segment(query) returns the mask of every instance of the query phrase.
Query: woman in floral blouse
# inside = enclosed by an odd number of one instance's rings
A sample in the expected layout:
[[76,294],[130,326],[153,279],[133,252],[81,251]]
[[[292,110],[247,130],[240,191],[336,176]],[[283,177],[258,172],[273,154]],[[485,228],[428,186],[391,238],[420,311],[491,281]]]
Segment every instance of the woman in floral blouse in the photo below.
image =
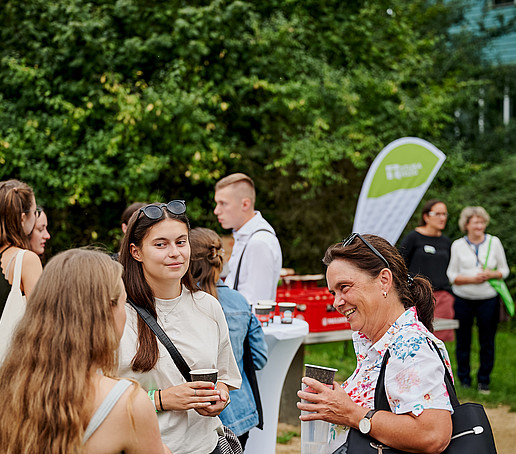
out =
[[[306,377],[302,380],[314,393],[298,392],[298,397],[313,403],[298,403],[298,408],[313,413],[300,416],[303,421],[322,420],[333,423],[327,453],[346,453],[349,427],[358,428],[385,445],[408,452],[441,453],[449,444],[452,431],[451,415],[452,409],[444,381],[444,366],[431,341],[435,342],[451,374],[449,358],[444,344],[432,334],[432,326],[434,305],[431,285],[427,279],[419,276],[410,279],[403,259],[396,249],[383,239],[377,236],[352,234],[348,239],[329,248],[322,261],[328,266],[326,276],[329,289],[335,298],[333,307],[347,317],[353,331],[353,338],[357,359],[356,371],[340,386],[334,382],[334,389],[330,389],[317,381]],[[374,395],[383,357],[388,349],[390,353],[385,376],[385,388],[391,411],[374,411]]]

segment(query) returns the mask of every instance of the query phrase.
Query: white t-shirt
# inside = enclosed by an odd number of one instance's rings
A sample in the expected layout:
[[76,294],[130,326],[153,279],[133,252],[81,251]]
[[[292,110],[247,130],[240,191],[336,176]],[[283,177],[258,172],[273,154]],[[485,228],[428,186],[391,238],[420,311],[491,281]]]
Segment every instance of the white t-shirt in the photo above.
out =
[[[219,302],[209,294],[201,291],[193,293],[183,287],[181,295],[177,298],[170,300],[155,299],[159,325],[164,329],[191,369],[215,368],[219,370],[218,381],[224,382],[231,389],[239,388],[241,383],[240,373],[234,358],[225,317]],[[167,411],[157,413],[162,440],[174,454],[207,454],[214,450],[218,441],[216,430],[221,424],[219,417],[207,417],[199,415],[194,409],[184,411]],[[186,383],[165,347],[158,340],[159,356],[157,364],[151,371],[145,373],[135,372],[131,369],[131,363],[136,351],[138,341],[137,328],[137,314],[130,305],[126,305],[127,320],[119,350],[119,376],[133,378],[139,382],[145,390],[162,389]]]
[[[245,248],[239,275],[238,291],[246,298],[249,303],[254,304],[260,300],[275,300],[277,287],[282,265],[282,254],[280,245],[273,228],[262,216],[260,212],[256,211],[254,216],[237,231],[232,232],[235,240],[230,259],[228,263],[229,271],[224,284],[233,289],[239,261]],[[270,232],[263,231],[252,233],[265,228]]]
[[[469,244],[464,237],[454,241],[451,247],[451,252],[449,265],[447,271],[447,275],[451,284],[453,284],[458,275],[468,276],[474,276],[482,270],[487,256],[487,268],[491,269],[495,269],[501,272],[504,279],[509,275],[509,269],[503,247],[498,237],[485,234],[485,240],[478,247],[478,252],[474,245]],[[459,297],[471,300],[479,300],[493,298],[498,295],[496,291],[487,281],[479,284],[452,285],[452,292]],[[488,258],[489,241],[492,237],[490,252]]]

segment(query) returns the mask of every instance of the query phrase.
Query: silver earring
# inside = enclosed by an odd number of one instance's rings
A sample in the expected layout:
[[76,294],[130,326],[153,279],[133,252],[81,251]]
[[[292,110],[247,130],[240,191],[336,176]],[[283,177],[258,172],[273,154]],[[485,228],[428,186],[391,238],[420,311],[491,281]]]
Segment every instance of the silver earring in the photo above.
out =
[[386,298],[387,298],[387,293],[385,290],[383,293],[383,297]]

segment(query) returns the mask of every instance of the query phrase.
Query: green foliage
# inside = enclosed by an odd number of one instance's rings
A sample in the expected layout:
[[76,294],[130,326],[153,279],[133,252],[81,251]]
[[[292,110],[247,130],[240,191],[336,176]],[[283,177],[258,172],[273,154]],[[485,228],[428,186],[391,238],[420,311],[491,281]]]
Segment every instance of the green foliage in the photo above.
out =
[[418,136],[451,149],[455,107],[478,87],[478,81],[465,70],[478,53],[461,51],[465,43],[452,42],[447,30],[461,12],[442,2],[388,0],[365,2],[269,0],[261,2],[221,0],[181,2],[126,0],[68,0],[60,2],[8,0],[0,4],[0,40],[0,180],[17,176],[35,187],[38,201],[49,210],[54,251],[97,241],[115,249],[120,233],[116,228],[122,208],[136,200],[185,198],[193,224],[219,228],[212,213],[213,185],[221,176],[234,171],[246,171],[258,182],[258,207],[277,229],[286,263],[302,272],[316,272],[324,248],[350,230],[359,189],[367,167],[384,145],[401,136]]

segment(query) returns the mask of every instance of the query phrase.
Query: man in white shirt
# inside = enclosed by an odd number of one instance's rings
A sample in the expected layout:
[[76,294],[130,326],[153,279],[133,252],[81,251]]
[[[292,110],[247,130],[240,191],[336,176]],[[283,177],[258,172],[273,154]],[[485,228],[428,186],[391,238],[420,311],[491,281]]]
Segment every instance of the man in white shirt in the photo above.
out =
[[234,244],[231,256],[228,263],[229,271],[225,281],[226,285],[237,290],[245,296],[249,303],[254,304],[260,300],[276,300],[276,291],[282,265],[282,255],[280,245],[273,228],[262,216],[260,212],[254,210],[255,201],[256,197],[254,183],[250,177],[242,173],[236,173],[225,177],[216,183],[215,190],[215,198],[216,206],[214,212],[223,228],[233,230]]

